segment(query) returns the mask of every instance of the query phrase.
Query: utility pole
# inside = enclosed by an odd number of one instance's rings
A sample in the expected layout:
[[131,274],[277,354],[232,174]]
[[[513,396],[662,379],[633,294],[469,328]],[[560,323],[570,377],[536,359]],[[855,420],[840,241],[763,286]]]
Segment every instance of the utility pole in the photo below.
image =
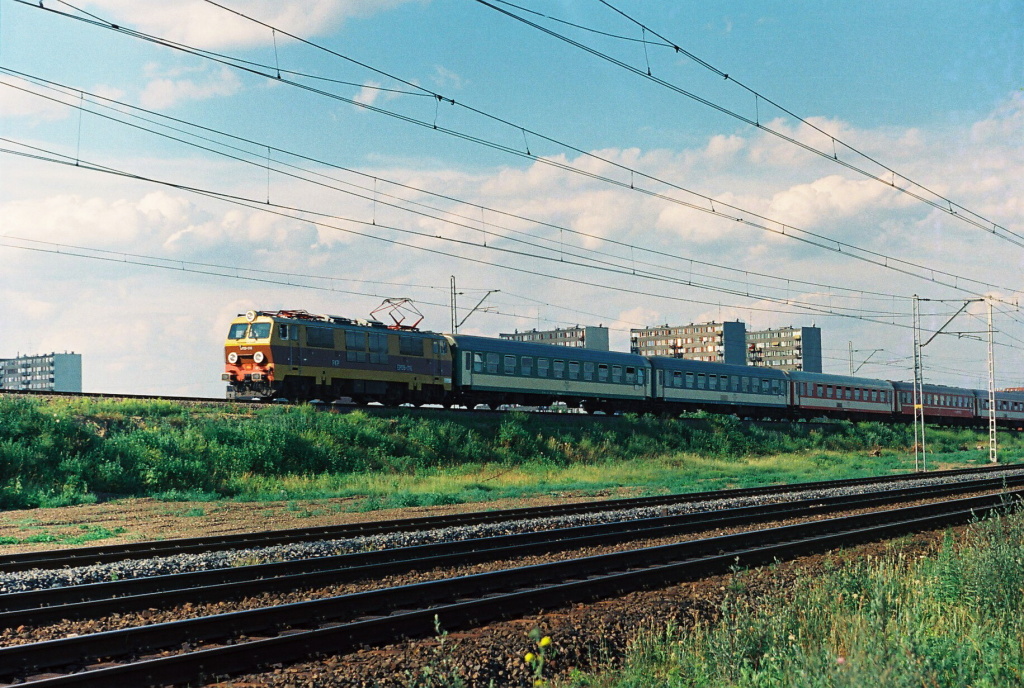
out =
[[460,326],[464,324],[472,314],[478,310],[491,310],[490,308],[480,309],[480,307],[483,303],[491,294],[500,292],[500,290],[488,290],[476,305],[464,316],[460,322],[457,317],[457,293],[454,274],[451,278],[451,316],[452,334],[457,334]]
[[853,355],[855,353],[862,353],[866,350],[855,350],[852,346],[852,341],[848,341],[849,347],[849,354],[850,374],[851,376],[855,375],[857,371],[867,363],[873,355],[884,350],[882,349],[872,349],[865,360],[855,367]]
[[913,332],[914,340],[913,344],[914,376],[913,396],[915,455],[915,471],[922,471],[922,466],[926,466],[925,441],[925,426],[923,402],[923,373],[921,355],[919,298],[915,293],[913,299]]
[[998,463],[996,420],[995,377],[993,320],[993,308],[991,299],[987,301],[988,349],[988,388],[989,462]]

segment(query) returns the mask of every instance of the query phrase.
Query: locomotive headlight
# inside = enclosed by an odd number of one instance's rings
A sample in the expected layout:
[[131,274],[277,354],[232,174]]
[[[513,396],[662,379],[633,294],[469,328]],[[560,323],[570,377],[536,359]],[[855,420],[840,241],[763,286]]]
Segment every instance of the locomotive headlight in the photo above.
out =
[[237,364],[239,356],[237,352],[231,351],[227,357],[227,361],[231,364]]
[[258,351],[254,353],[253,359],[255,363],[260,364],[264,362],[265,357],[264,352]]

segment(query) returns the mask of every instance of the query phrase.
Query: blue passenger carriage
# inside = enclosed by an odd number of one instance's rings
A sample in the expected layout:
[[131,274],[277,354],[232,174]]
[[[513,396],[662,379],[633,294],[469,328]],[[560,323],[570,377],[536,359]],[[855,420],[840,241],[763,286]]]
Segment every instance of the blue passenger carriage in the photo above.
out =
[[650,357],[654,375],[651,396],[657,405],[666,410],[704,410],[754,416],[782,416],[787,408],[787,392],[786,377],[783,372],[767,368],[723,364],[664,357]]
[[[996,421],[999,426],[1011,428],[1024,428],[1024,392],[1016,391],[1000,391],[995,393]],[[989,398],[988,391],[978,390],[972,390],[975,397],[975,404],[977,420],[985,423],[989,415]]]
[[[969,425],[974,423],[977,403],[975,394],[972,390],[933,384],[923,384],[923,398],[919,400],[922,405],[925,419],[929,422],[948,425]],[[898,418],[912,422],[914,415],[914,384],[910,382],[897,382],[892,383],[897,393],[895,409]]]
[[573,406],[584,406],[588,411],[640,409],[647,397],[651,366],[646,359],[638,355],[460,335],[446,335],[453,351],[454,383],[457,403],[471,406],[475,404],[545,406],[557,401]]

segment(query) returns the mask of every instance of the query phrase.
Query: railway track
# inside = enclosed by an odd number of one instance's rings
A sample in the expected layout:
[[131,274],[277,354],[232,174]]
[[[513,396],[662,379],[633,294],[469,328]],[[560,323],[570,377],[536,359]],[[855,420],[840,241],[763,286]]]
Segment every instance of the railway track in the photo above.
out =
[[[746,566],[962,522],[1024,496],[1024,477],[1006,477],[1006,489],[998,494],[948,500],[949,496],[971,491],[1005,488],[999,477],[967,483],[901,489],[872,494],[812,500],[594,526],[475,541],[349,556],[347,566],[342,557],[311,575],[377,577],[394,568],[434,566],[474,557],[507,558],[554,547],[577,548],[588,544],[667,535],[765,520],[779,520],[927,498],[947,497],[940,502],[813,521],[677,543],[369,591],[323,599],[113,631],[0,649],[0,678],[38,686],[159,685],[190,682],[324,653],[339,654],[362,646],[433,634],[435,615],[447,631],[721,572],[736,564]],[[248,578],[250,584],[273,584],[274,579]],[[174,594],[199,595],[201,588]]]
[[267,663],[288,662],[319,653],[340,654],[358,647],[433,634],[435,616],[447,631],[642,589],[668,585],[683,579],[711,575],[737,565],[748,566],[970,520],[1023,497],[1024,489],[1016,488],[1002,493],[754,530],[686,542],[483,573],[330,598],[203,617],[0,649],[0,667],[4,679],[36,686],[162,685],[193,682],[250,670]]
[[271,531],[231,535],[150,541],[118,545],[94,546],[63,550],[49,550],[11,554],[0,556],[0,572],[23,571],[36,568],[60,568],[181,554],[211,552],[399,532],[407,532],[524,519],[535,519],[576,514],[581,514],[749,497],[767,497],[826,488],[854,487],[876,485],[910,484],[930,479],[973,475],[998,475],[1005,471],[1019,470],[1020,466],[1012,464],[991,467],[963,469],[931,473],[907,474],[832,481],[822,481],[761,487],[597,501],[439,516]]

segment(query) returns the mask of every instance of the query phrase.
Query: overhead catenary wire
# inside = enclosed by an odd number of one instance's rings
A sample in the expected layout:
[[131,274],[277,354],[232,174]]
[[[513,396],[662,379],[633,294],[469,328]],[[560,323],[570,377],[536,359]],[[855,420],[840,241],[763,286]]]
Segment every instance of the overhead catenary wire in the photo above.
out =
[[[787,311],[774,307],[723,304],[596,282],[560,275],[554,275],[537,270],[491,261],[418,245],[329,223],[325,220],[309,219],[309,215],[366,226],[369,222],[361,219],[339,217],[291,207],[265,203],[264,201],[140,175],[82,160],[77,168],[165,186],[193,193],[259,211],[370,239],[460,260],[568,283],[672,301],[780,314],[793,314],[811,312],[821,317],[844,317],[907,329],[911,326],[879,319],[879,317],[891,318],[893,314],[881,314],[877,317],[837,312],[831,310],[805,306],[797,311]],[[0,140],[31,149],[32,153],[0,147],[0,153],[28,158],[59,165],[75,166],[69,156],[1,137]],[[419,237],[430,236],[416,231],[391,228],[404,233]],[[482,248],[479,244],[450,240],[458,244]],[[507,254],[516,252],[490,246],[495,251]]]
[[[785,287],[788,291],[793,285],[811,285],[815,287],[824,287],[832,290],[851,291],[851,298],[863,298],[863,294],[873,294],[880,297],[884,297],[887,302],[894,298],[899,298],[909,300],[910,297],[899,297],[893,294],[883,294],[879,292],[872,292],[835,287],[831,285],[824,285],[802,281],[789,277],[780,277],[726,267],[720,265],[707,263],[702,261],[695,261],[691,259],[681,258],[684,262],[688,261],[694,263],[713,266],[717,269],[721,269],[739,273],[742,272],[744,276],[744,280],[730,280],[719,277],[713,278],[728,282],[739,284],[743,283],[745,287],[744,291],[748,297],[751,293],[750,287],[776,289],[782,289],[783,285],[776,286],[760,284],[756,282],[750,282],[749,277],[751,274],[781,281],[785,283]],[[166,137],[185,144],[196,147],[225,156],[229,158],[260,167],[267,167],[268,175],[270,171],[269,161],[260,160],[258,162],[252,159],[241,158],[232,154],[226,154],[222,151],[217,150],[172,136],[128,122],[123,121],[114,116],[98,112],[91,110],[87,111],[93,114],[128,126],[142,129],[156,135]],[[398,205],[388,203],[387,205],[418,214],[426,217],[469,229],[482,232],[488,235],[500,238],[503,237],[499,233],[479,228],[472,224],[453,222],[447,219],[427,214],[417,211],[411,211]],[[368,200],[369,196],[352,192],[346,189],[342,189],[297,175],[289,172],[283,172],[275,167],[274,170],[279,172],[284,175],[319,185],[324,188],[328,188]],[[52,99],[47,96],[40,94],[36,94],[28,89],[23,89],[19,86],[0,81],[0,85],[6,86],[27,92],[71,107],[78,108],[82,107],[80,103],[65,102],[58,99]],[[297,156],[297,154],[279,148],[275,148],[262,142],[257,142],[250,139],[242,139],[251,145],[283,152],[289,155]],[[275,163],[310,174],[331,179],[343,183],[347,183],[315,172],[281,162],[275,160]],[[112,108],[115,113],[122,114],[122,108],[132,108],[133,106],[107,98],[99,97],[103,100],[109,101],[114,103],[116,107]],[[702,273],[694,273],[691,268],[690,277],[684,282],[688,285],[702,287],[707,286],[699,282],[693,281],[693,275],[695,274],[701,277],[710,277]],[[375,208],[380,195],[390,198],[396,198],[395,196],[375,190],[373,196],[374,206]],[[656,277],[657,273],[651,273],[642,271],[638,272],[634,268],[631,273],[636,276],[649,276]],[[654,264],[644,261],[640,261],[639,264],[660,269],[669,269],[665,266]],[[450,211],[445,211],[420,203],[410,202],[414,205],[422,207],[428,207],[439,212],[450,213]],[[254,151],[246,151],[241,148],[233,146],[227,146],[233,150],[250,154],[254,154]],[[559,245],[558,249],[560,254],[566,253],[565,247],[559,238]],[[600,265],[617,265],[608,261],[601,261],[599,260],[594,263]],[[21,72],[13,72],[22,78],[36,78]],[[525,232],[517,232],[514,230],[507,230],[521,235],[533,237],[533,235]],[[171,128],[175,131],[191,136],[195,135],[176,128]],[[569,254],[576,257],[582,257],[577,251],[568,251]],[[232,138],[239,138],[219,131],[217,133],[224,136],[228,136]],[[453,214],[456,216],[468,221],[470,219],[464,215]],[[380,177],[376,174],[373,178],[375,187]],[[575,230],[560,228],[571,233],[581,234]],[[545,239],[544,237],[535,237],[539,240],[554,242],[554,240]],[[6,72],[10,73],[14,71],[0,68],[0,72]],[[640,250],[651,251],[642,247],[636,247],[629,245],[630,248],[640,248]],[[183,123],[185,121],[174,118],[169,118],[174,121]],[[198,137],[205,141],[211,141],[213,140],[205,137]],[[784,301],[788,302],[797,300],[787,297]],[[585,236],[599,238],[594,235],[583,233]],[[730,291],[732,293],[741,293],[738,289]],[[603,252],[595,252],[604,255],[613,255]],[[522,240],[513,238],[512,241],[522,242]],[[143,118],[145,121],[156,124],[153,121]],[[661,255],[669,255],[662,252],[655,252]],[[528,245],[534,245],[528,241],[524,241]],[[186,123],[190,126],[198,126],[191,123]],[[371,190],[363,187],[357,187],[362,188],[366,191]],[[160,115],[146,111],[148,114]],[[198,127],[205,130],[210,131],[204,127]],[[489,222],[488,226],[496,226]],[[619,264],[617,266],[621,269],[623,265]],[[409,202],[405,199],[402,199],[403,202]],[[635,258],[633,258],[634,265],[636,264]],[[63,85],[62,88],[70,88]],[[53,82],[46,82],[52,85]],[[358,173],[367,176],[365,173]],[[158,126],[167,126],[162,124]],[[480,206],[482,210],[484,206]],[[521,216],[517,216],[524,220]],[[346,168],[346,171],[351,171]]]
[[[649,33],[659,38],[662,42],[643,40],[644,46],[652,45],[670,48],[720,77],[733,83],[754,97],[755,111],[761,101],[769,104],[825,137],[832,145],[832,153],[801,141],[765,124],[757,114],[753,119],[652,74],[648,61],[646,69],[633,66],[604,52],[563,35],[500,7],[496,3],[534,14],[540,14],[503,0],[475,0],[477,3],[659,85],[816,155],[886,186],[1019,247],[1024,248],[1024,236],[975,212],[889,166],[794,112],[678,45],[648,25],[636,19],[606,0],[596,0],[640,28],[644,36]],[[837,144],[881,169],[880,173],[873,172],[839,157]]]
[[[551,143],[629,174],[630,181],[617,179],[547,157],[526,154],[516,147],[439,125],[435,122],[406,115],[287,79],[276,79],[271,66],[262,70],[217,58],[191,47],[120,26],[89,13],[86,18],[47,7],[40,7],[25,0],[13,0],[19,3],[179,50],[266,78],[429,129],[515,156],[522,157],[581,176],[622,188],[634,189],[641,194],[735,222],[883,268],[973,295],[978,295],[977,287],[1002,290],[1006,288],[923,265],[827,237],[734,205],[635,169],[611,159],[585,150],[429,90],[313,42],[298,37],[232,9],[226,10],[269,29],[273,28],[283,34],[351,63],[433,94],[438,101],[447,103]],[[698,201],[688,201],[634,184],[635,176],[693,196]],[[80,12],[77,7],[62,0],[57,1]],[[722,212],[721,207],[739,215]],[[218,7],[224,6],[205,0]]]

